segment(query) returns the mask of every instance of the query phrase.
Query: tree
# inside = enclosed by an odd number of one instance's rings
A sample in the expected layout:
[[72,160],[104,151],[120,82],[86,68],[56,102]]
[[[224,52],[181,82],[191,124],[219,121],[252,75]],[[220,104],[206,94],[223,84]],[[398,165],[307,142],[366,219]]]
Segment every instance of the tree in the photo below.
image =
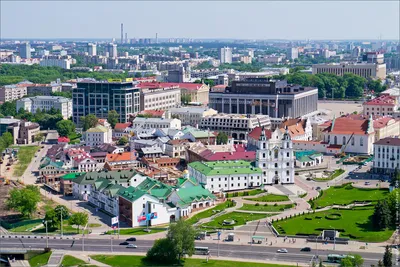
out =
[[227,144],[228,140],[228,138],[227,134],[223,132],[219,132],[217,136],[217,144],[219,145],[223,144]]
[[114,110],[112,110],[108,112],[108,116],[107,120],[110,124],[113,129],[115,126],[119,121],[119,114]]
[[98,122],[98,121],[97,117],[93,114],[89,114],[85,116],[83,116],[80,118],[82,125],[84,131],[85,131],[96,126]]
[[400,172],[396,167],[395,170],[391,177],[390,182],[390,186],[393,186],[395,188],[399,188],[400,186]]
[[204,79],[204,83],[208,85],[210,88],[214,86],[215,84],[216,83],[212,80],[208,79]]
[[47,226],[52,229],[58,229],[60,225],[60,217],[58,217],[54,209],[51,209],[47,211],[46,212],[44,220],[47,221]]
[[41,142],[42,141],[44,137],[42,133],[37,133],[34,137],[34,141],[37,142]]
[[41,201],[39,188],[37,186],[29,185],[24,188],[19,189],[17,188],[10,190],[10,195],[6,203],[8,209],[12,209],[18,211],[24,216],[30,217],[37,209],[37,204]]
[[157,262],[167,264],[174,263],[176,260],[178,255],[177,254],[175,246],[171,239],[167,238],[163,238],[161,239],[157,239],[154,244],[152,248],[147,252],[146,259],[152,262]]
[[364,262],[363,258],[360,255],[356,254],[349,254],[349,255],[341,260],[340,265],[340,266],[345,267],[362,267]]
[[58,96],[67,98],[71,98],[72,100],[72,91],[68,91],[66,92],[54,92],[50,95],[54,96]]
[[385,251],[383,257],[383,264],[385,267],[389,267],[393,266],[392,259],[392,253],[390,247],[387,245],[385,249]]
[[14,143],[14,140],[12,134],[9,132],[4,132],[2,136],[0,138],[0,151],[2,151],[7,148]]
[[192,97],[188,94],[182,94],[181,97],[181,102],[185,105],[186,105],[192,101],[191,98]]
[[392,226],[396,226],[400,220],[400,215],[398,212],[400,209],[400,203],[399,199],[400,189],[397,188],[391,192],[390,193],[386,199],[387,200],[390,212],[391,215],[392,213],[392,220],[391,224]]
[[171,224],[168,231],[167,236],[175,246],[175,250],[178,256],[179,261],[184,253],[190,256],[194,254],[194,242],[196,233],[194,229],[191,224],[184,220],[180,219],[177,223]]
[[125,146],[129,141],[127,137],[126,136],[122,136],[118,141],[118,145]]
[[60,136],[68,136],[74,133],[75,131],[75,125],[72,121],[68,120],[62,120],[56,123],[56,129]]
[[383,264],[382,260],[379,260],[378,263],[377,267],[385,267]]
[[85,226],[88,222],[89,217],[87,213],[82,212],[79,212],[72,214],[70,218],[69,219],[69,224],[78,226],[77,229],[78,234],[79,232],[79,227],[81,226]]
[[386,200],[380,200],[375,207],[374,212],[372,218],[373,226],[380,230],[391,227],[392,219],[388,203]]

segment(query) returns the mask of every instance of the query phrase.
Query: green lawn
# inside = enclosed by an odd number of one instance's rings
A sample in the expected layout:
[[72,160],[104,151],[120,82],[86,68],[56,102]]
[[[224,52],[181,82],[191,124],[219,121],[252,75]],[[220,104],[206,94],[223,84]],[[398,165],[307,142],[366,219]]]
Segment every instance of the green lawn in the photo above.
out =
[[61,266],[66,267],[75,266],[82,267],[80,266],[85,266],[86,262],[82,260],[69,255],[65,255],[63,258],[61,265]]
[[[124,267],[128,266],[132,267],[159,266],[165,266],[165,264],[161,264],[153,263],[145,261],[143,256],[130,256],[124,255],[110,256],[98,255],[94,255],[90,257],[97,261],[104,263],[113,267]],[[202,266],[213,267],[233,267],[231,266],[240,267],[246,267],[250,266],[255,267],[284,267],[289,265],[264,264],[264,263],[243,262],[235,261],[209,260],[207,263],[205,259],[199,259],[189,258],[185,259],[182,265],[168,265],[171,266],[202,267]]]
[[[246,222],[264,219],[269,216],[272,216],[276,214],[264,214],[256,213],[252,214],[252,213],[230,212],[217,217],[213,220],[209,222],[202,225],[203,226],[218,228],[231,228],[237,226],[244,225]],[[223,225],[223,220],[234,220],[236,224],[230,225]]]
[[334,179],[337,178],[337,177],[345,172],[345,170],[341,169],[336,169],[329,177],[325,178],[315,178],[312,180],[317,181],[329,181]]
[[[318,212],[308,215],[303,215],[280,221],[274,222],[273,224],[280,234],[294,235],[298,234],[303,235],[320,234],[323,229],[331,229],[333,227],[340,232],[340,237],[345,237],[365,242],[382,242],[388,240],[391,236],[394,230],[377,231],[372,227],[371,217],[374,211],[374,207],[370,206],[368,207],[358,207],[353,210],[333,210],[333,209],[326,211]],[[336,218],[332,218],[332,214],[340,214]]]
[[29,259],[29,263],[31,267],[34,267],[43,266],[47,264],[52,252],[48,252],[40,254],[34,256]]
[[227,198],[233,197],[250,196],[256,195],[262,193],[266,191],[259,189],[252,189],[254,190],[244,191],[228,193],[226,195]]
[[88,226],[90,228],[94,228],[101,227],[101,224],[95,223],[89,223]]
[[[120,229],[120,235],[143,235],[156,233],[165,231],[168,229],[166,228],[153,228],[149,227],[149,229],[152,231],[150,232],[143,231],[147,228],[145,227],[139,227],[137,228],[132,228]],[[114,234],[114,233],[118,234],[118,230],[115,231],[113,230],[109,231],[108,230],[107,234]]]
[[8,229],[10,232],[22,232],[29,231],[36,226],[41,225],[42,225],[42,220],[40,219],[35,219],[31,220],[26,220],[10,225],[12,227]]
[[40,146],[18,146],[19,150],[17,156],[18,160],[13,172],[14,176],[18,176],[18,177],[22,176],[30,163],[35,154],[38,150]]
[[68,136],[68,137],[70,140],[69,144],[79,144],[80,142],[80,138],[83,136],[80,134],[74,133]]
[[272,194],[268,194],[263,196],[255,198],[245,198],[245,200],[248,200],[258,202],[274,202],[289,201],[289,198],[285,195],[278,195]]
[[350,184],[346,184],[344,185],[335,187],[331,187],[328,189],[323,191],[322,196],[314,201],[315,207],[319,208],[328,206],[333,205],[347,205],[357,201],[365,201],[369,202],[370,201],[374,202],[384,198],[389,194],[389,190],[385,189],[363,189],[355,188]]
[[218,204],[213,208],[200,212],[197,214],[193,216],[186,220],[191,224],[194,224],[198,222],[201,219],[211,217],[211,216],[220,212],[231,206],[232,207],[234,206],[232,201],[227,201],[226,202]]
[[243,204],[243,205],[239,210],[257,211],[272,212],[284,211],[285,209],[289,209],[295,206],[293,205],[295,204],[277,205],[270,205],[264,206],[267,204],[260,204],[257,206],[254,204]]
[[[63,234],[67,235],[71,235],[78,234],[78,229],[70,225],[69,226],[68,220],[63,220]],[[48,228],[48,233],[51,234],[59,234],[61,233],[60,229],[54,228]],[[44,226],[40,228],[33,231],[31,232],[36,233],[46,233],[46,230]],[[83,233],[83,227],[80,227],[79,229],[79,233]],[[89,232],[87,228],[85,231],[85,235],[86,234]]]

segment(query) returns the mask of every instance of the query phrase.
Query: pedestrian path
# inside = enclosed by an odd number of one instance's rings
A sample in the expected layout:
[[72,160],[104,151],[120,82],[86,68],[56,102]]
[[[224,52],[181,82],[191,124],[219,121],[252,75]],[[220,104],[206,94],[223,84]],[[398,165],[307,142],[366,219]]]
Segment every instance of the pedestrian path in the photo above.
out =
[[[110,267],[109,265],[102,263],[91,258],[90,255],[84,254],[82,254],[78,252],[69,252],[68,255],[70,255],[84,261],[90,265],[94,266],[103,267]],[[121,254],[123,253],[119,253],[117,254]]]
[[50,267],[57,267],[61,265],[62,260],[64,256],[64,251],[54,250],[51,255],[48,262],[47,266]]

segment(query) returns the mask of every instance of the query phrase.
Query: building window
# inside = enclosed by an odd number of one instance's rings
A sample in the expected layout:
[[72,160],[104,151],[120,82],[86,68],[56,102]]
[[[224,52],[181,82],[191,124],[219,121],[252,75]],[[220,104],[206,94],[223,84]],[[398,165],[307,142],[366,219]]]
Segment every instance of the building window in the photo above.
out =
[[274,165],[276,169],[278,167],[278,163],[276,163]]
[[351,141],[351,145],[354,146],[355,142],[354,139],[356,138],[352,137]]
[[235,185],[232,183],[231,186],[232,187]]
[[290,157],[290,153],[288,151],[287,153],[287,157]]
[[286,164],[288,168],[290,164],[289,163],[288,161]]
[[287,169],[286,174],[289,175],[289,170],[288,171]]
[[145,208],[145,203],[143,203],[143,208]]
[[337,136],[334,136],[334,144],[337,145]]
[[363,139],[364,138],[360,137],[360,146],[363,146]]
[[347,137],[343,136],[343,141],[342,142],[344,146],[346,143],[346,138]]

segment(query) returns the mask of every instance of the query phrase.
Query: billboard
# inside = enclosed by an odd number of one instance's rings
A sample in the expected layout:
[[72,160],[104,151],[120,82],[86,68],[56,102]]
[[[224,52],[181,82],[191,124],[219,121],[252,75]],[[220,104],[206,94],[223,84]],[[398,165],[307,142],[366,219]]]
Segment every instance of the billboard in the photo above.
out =
[[147,215],[139,216],[138,217],[138,222],[144,221],[148,221],[153,219],[157,219],[158,218],[157,213],[158,212],[153,212],[155,213],[148,213]]
[[119,222],[119,218],[117,217],[112,217],[111,220],[111,224],[113,225],[118,223]]

